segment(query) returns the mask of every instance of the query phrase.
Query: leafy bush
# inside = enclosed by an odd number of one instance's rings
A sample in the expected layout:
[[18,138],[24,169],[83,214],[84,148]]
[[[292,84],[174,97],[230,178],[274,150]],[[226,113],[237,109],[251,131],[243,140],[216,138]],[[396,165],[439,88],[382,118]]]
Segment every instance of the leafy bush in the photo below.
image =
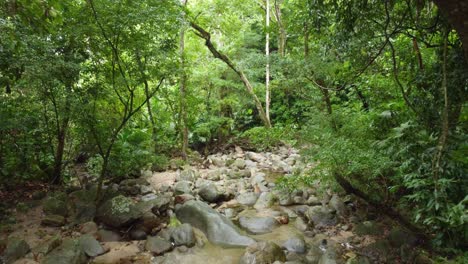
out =
[[252,148],[262,151],[269,150],[273,148],[278,147],[284,144],[295,144],[294,136],[293,130],[289,127],[276,126],[272,128],[260,127],[255,127],[248,130],[242,133],[239,138],[246,141]]

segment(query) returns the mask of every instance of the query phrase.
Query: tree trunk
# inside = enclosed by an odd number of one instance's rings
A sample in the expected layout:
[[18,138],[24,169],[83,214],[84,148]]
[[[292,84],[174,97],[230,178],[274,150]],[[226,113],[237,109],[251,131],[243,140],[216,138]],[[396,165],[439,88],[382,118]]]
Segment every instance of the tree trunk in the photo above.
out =
[[281,9],[281,5],[283,1],[284,0],[275,0],[275,6],[274,4],[275,10],[275,15],[278,25],[279,30],[278,41],[278,52],[281,57],[285,57],[286,42],[287,38],[286,31],[283,23]]
[[270,63],[269,38],[270,40],[269,35],[270,9],[270,5],[269,0],[266,0],[266,35],[265,44],[266,66],[266,71],[265,88],[266,86],[265,93],[265,112],[266,118],[270,123],[270,69]]
[[262,104],[255,93],[253,87],[246,76],[242,70],[238,69],[236,65],[224,54],[220,52],[216,49],[211,41],[211,36],[208,32],[198,25],[193,22],[190,22],[191,26],[197,31],[197,35],[205,40],[205,44],[208,48],[215,58],[217,58],[221,60],[225,63],[239,76],[247,90],[253,99],[261,119],[264,123],[265,127],[270,128],[271,124],[268,118],[267,118],[264,110]]
[[434,0],[438,7],[441,11],[447,18],[458,34],[462,43],[465,55],[465,59],[468,63],[468,15],[467,17],[468,11],[468,0]]
[[[182,27],[180,33],[180,44],[179,48],[181,65],[180,82],[180,114],[181,122],[182,146],[181,152],[183,160],[187,159],[188,141],[187,111],[186,89],[187,75],[186,77],[185,66],[185,29],[186,28]],[[186,6],[187,0],[181,0],[183,6]]]

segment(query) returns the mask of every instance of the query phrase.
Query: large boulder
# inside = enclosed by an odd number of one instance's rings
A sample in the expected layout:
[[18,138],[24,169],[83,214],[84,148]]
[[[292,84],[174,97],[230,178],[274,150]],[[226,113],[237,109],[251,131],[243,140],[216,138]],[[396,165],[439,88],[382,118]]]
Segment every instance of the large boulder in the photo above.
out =
[[98,220],[109,226],[116,228],[120,228],[131,224],[141,216],[141,212],[135,204],[132,199],[121,195],[119,195],[107,201],[99,208],[97,212],[97,216]]
[[286,257],[284,253],[280,247],[274,243],[269,241],[262,241],[257,243],[256,243],[247,247],[245,254],[242,257],[239,263],[242,264],[270,264],[276,261],[282,261],[282,262],[286,261]]
[[272,232],[274,228],[275,228],[279,225],[275,218],[267,216],[243,216],[239,217],[239,225],[250,233],[255,234],[261,234],[268,233]]
[[10,239],[9,239],[4,253],[5,263],[9,264],[12,263],[18,259],[22,258],[25,255],[31,250],[27,242],[22,239],[16,238],[12,238]]
[[62,245],[55,249],[45,257],[41,263],[44,264],[65,264],[63,263],[72,264],[83,264],[87,263],[87,258],[85,252],[83,251],[79,241],[71,239],[68,239],[63,241]]
[[254,240],[246,236],[240,234],[238,230],[230,220],[216,211],[206,204],[200,201],[191,200],[176,208],[176,214],[178,219],[183,223],[188,223],[204,232],[210,242],[217,244],[228,246],[247,246],[255,242]]

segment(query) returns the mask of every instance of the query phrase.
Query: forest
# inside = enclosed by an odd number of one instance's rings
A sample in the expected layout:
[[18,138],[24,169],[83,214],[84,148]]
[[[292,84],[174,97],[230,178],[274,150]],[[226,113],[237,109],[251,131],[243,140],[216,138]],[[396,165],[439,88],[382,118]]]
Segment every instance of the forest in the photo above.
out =
[[[0,256],[0,263],[173,263],[465,263],[468,259],[468,35],[468,1],[444,0],[111,0],[1,0],[0,5]],[[105,231],[121,236],[120,241],[133,241],[141,250],[117,259],[117,250]],[[235,241],[220,242],[215,228],[222,221]],[[34,244],[48,244],[47,251],[36,251]],[[200,231],[205,241],[201,246],[198,241]],[[15,231],[32,229],[27,235]],[[81,231],[93,227],[95,232]]]

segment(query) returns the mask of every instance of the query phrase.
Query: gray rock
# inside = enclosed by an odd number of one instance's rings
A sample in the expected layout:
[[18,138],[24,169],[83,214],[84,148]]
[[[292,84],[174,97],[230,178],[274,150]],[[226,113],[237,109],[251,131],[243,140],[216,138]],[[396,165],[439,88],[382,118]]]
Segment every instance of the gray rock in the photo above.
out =
[[290,252],[292,252],[302,254],[306,252],[306,247],[304,239],[300,237],[294,237],[289,239],[283,243],[282,247]]
[[322,203],[316,196],[312,195],[310,195],[307,200],[306,203],[307,205],[312,206],[321,205]]
[[46,215],[59,215],[65,217],[68,215],[68,207],[67,203],[68,199],[65,193],[61,192],[55,192],[47,197],[44,202],[43,205],[43,210]]
[[336,218],[335,211],[325,206],[313,206],[308,209],[305,214],[309,221],[313,222],[316,227],[325,226],[332,226],[337,224],[337,220]]
[[202,199],[210,203],[214,203],[219,201],[222,197],[222,195],[218,190],[217,186],[213,183],[211,182],[207,182],[201,186],[198,192],[198,193]]
[[97,232],[97,237],[99,241],[104,242],[116,242],[121,240],[122,239],[120,235],[120,234],[117,233],[113,231],[105,230],[102,229]]
[[266,158],[262,155],[257,153],[251,152],[247,152],[246,155],[246,157],[252,161],[254,161],[260,163],[264,161],[265,159]]
[[65,225],[65,219],[63,216],[57,215],[46,215],[44,219],[42,219],[41,224],[47,226],[55,227],[59,227]]
[[340,197],[338,195],[334,194],[330,200],[329,202],[329,206],[336,211],[338,215],[343,216],[345,216],[347,213],[346,207],[344,203]]
[[207,179],[210,180],[215,181],[219,181],[221,177],[221,171],[219,170],[213,170],[215,171],[210,171],[207,175]]
[[185,194],[191,194],[192,192],[192,182],[188,181],[180,181],[176,183],[174,187],[174,191],[176,195]]
[[284,253],[280,247],[274,243],[269,241],[262,241],[257,243],[256,243],[247,247],[246,251],[242,257],[239,263],[242,264],[270,264],[276,261],[282,261],[282,262],[286,261],[286,257]]
[[349,260],[345,263],[348,264],[371,264],[370,259],[365,256],[358,256],[353,258],[347,259]]
[[276,200],[276,198],[272,193],[268,192],[262,192],[259,197],[254,206],[254,208],[258,210],[270,208],[275,202]]
[[319,264],[337,264],[336,257],[336,255],[334,253],[328,252],[328,249],[321,257],[318,263]]
[[171,228],[170,233],[171,240],[174,242],[175,246],[180,246],[184,245],[185,246],[190,247],[194,246],[196,242],[194,232],[192,226],[189,224],[183,224],[176,227]]
[[119,195],[105,202],[98,210],[97,215],[97,219],[107,225],[115,228],[119,228],[124,227],[129,225],[138,219],[141,215],[140,211],[135,204],[132,199],[121,195]]
[[240,204],[248,206],[253,206],[256,202],[258,198],[259,195],[257,193],[251,192],[245,192],[247,193],[243,193],[236,197],[236,199]]
[[56,248],[61,245],[62,241],[62,238],[58,235],[56,235],[44,241],[41,241],[41,244],[34,248],[32,251],[35,255],[41,254],[45,255],[49,253]]
[[97,233],[98,229],[98,227],[96,223],[92,221],[84,223],[80,226],[80,233],[85,234],[89,234],[93,235]]
[[250,233],[255,234],[261,234],[268,233],[272,232],[274,228],[275,228],[279,225],[275,218],[271,217],[266,217],[246,216],[243,216],[239,217],[239,225]]
[[285,206],[293,205],[295,203],[294,198],[290,193],[283,193],[278,196],[279,203],[280,205]]
[[239,179],[243,177],[243,172],[238,170],[229,170],[227,173],[227,177],[230,179]]
[[236,159],[232,165],[232,167],[234,167],[241,170],[245,168],[246,166],[245,160],[241,159]]
[[81,248],[86,255],[90,257],[95,257],[104,253],[105,251],[101,245],[93,236],[89,235],[82,235],[84,236],[80,237],[79,241]]
[[177,182],[178,181],[188,181],[193,182],[197,179],[199,175],[198,174],[195,170],[191,169],[187,169],[182,171],[176,177]]
[[148,238],[145,244],[145,248],[146,250],[156,254],[159,255],[169,251],[172,249],[172,243],[163,238],[158,236],[155,237],[148,237]]
[[45,257],[41,263],[44,264],[65,264],[63,263],[72,264],[83,264],[87,263],[87,259],[86,255],[82,249],[78,240],[68,239],[63,241],[62,245],[55,249],[47,255]]
[[177,218],[183,223],[188,223],[202,231],[206,235],[210,242],[217,244],[229,246],[247,246],[255,242],[254,240],[246,236],[241,235],[237,229],[231,221],[217,212],[206,204],[200,201],[190,200],[176,209]]
[[143,195],[152,193],[153,189],[149,186],[145,185],[141,185],[143,186],[140,186],[140,193]]
[[212,156],[208,158],[211,160],[212,164],[218,167],[224,167],[225,165],[225,161],[218,157]]
[[[95,202],[96,198],[96,194],[97,188],[92,188],[89,190],[79,190],[74,192],[69,195],[70,207],[70,222],[76,224],[80,224],[85,223],[91,221],[95,218],[96,212],[96,204]],[[103,200],[107,200],[115,196],[116,193],[110,190],[105,192]]]
[[6,248],[4,253],[5,261],[8,264],[12,263],[17,260],[21,258],[31,251],[30,247],[26,241],[18,238],[10,238],[7,243]]

